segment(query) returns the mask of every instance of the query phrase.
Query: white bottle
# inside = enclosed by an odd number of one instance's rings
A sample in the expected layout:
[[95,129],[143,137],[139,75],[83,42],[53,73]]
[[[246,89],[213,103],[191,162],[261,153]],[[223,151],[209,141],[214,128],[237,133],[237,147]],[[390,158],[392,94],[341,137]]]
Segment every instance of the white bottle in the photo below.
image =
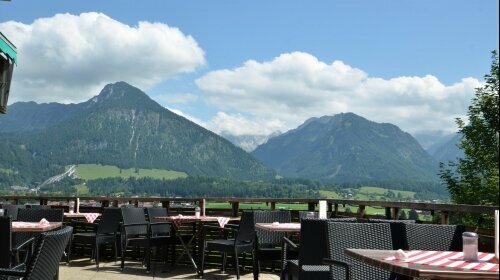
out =
[[200,214],[201,210],[200,207],[196,207],[195,210],[195,216],[196,218],[200,218]]

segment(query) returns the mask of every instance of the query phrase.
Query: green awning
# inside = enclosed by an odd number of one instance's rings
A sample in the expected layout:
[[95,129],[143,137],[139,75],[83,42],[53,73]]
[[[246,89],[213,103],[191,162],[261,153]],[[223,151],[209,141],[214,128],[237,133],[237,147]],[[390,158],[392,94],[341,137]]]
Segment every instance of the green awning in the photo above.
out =
[[17,64],[17,53],[16,48],[0,31],[0,52],[3,53],[15,63]]

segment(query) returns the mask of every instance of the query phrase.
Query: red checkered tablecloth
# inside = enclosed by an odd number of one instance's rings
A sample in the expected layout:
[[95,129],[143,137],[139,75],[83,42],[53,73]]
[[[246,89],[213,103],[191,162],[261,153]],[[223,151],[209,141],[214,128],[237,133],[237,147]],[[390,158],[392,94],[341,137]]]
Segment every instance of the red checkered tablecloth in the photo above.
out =
[[394,256],[386,258],[384,260],[405,262],[409,263],[443,267],[456,268],[495,272],[499,271],[499,264],[491,262],[495,254],[479,252],[477,261],[463,261],[463,252],[449,251],[435,251],[415,250],[413,251],[406,251],[408,258],[404,260],[397,260]]
[[93,223],[101,214],[99,213],[64,213],[64,217],[69,218],[84,218],[88,221],[86,222]]
[[177,230],[178,229],[179,229],[184,222],[213,222],[217,221],[220,227],[222,228],[232,219],[228,217],[203,216],[198,217],[194,216],[182,216],[178,215],[180,216],[170,216],[166,219],[172,221]]

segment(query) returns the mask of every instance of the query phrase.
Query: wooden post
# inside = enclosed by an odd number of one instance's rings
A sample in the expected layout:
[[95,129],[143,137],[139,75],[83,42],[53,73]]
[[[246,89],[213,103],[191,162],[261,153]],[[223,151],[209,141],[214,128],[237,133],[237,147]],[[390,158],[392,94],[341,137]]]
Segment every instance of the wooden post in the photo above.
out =
[[447,211],[441,211],[440,214],[440,223],[444,225],[450,224],[449,223],[449,212]]
[[239,215],[239,202],[237,201],[233,201],[232,203],[231,201],[232,207],[232,216],[234,217],[238,217]]
[[336,202],[334,205],[334,217],[337,217],[338,215],[338,206],[339,206]]
[[109,200],[105,200],[101,201],[101,206],[102,208],[107,207],[109,207],[110,203]]
[[363,205],[359,205],[358,208],[357,217],[358,219],[362,219],[364,217],[365,213],[365,206]]
[[161,201],[162,207],[167,209],[167,213],[169,213],[170,209],[170,201]]
[[389,220],[392,219],[392,211],[391,207],[385,207],[385,218]]
[[138,208],[139,206],[139,202],[140,201],[136,200],[134,202],[134,207]]
[[308,211],[314,211],[315,209],[315,207],[316,203],[314,202],[309,202],[308,205]]
[[118,200],[114,200],[112,203],[113,207],[118,207],[119,203]]
[[275,210],[276,208],[276,202],[272,201],[274,202],[271,202],[271,210]]
[[392,212],[391,219],[393,220],[397,220],[399,219],[400,209],[399,207],[394,207],[392,208]]

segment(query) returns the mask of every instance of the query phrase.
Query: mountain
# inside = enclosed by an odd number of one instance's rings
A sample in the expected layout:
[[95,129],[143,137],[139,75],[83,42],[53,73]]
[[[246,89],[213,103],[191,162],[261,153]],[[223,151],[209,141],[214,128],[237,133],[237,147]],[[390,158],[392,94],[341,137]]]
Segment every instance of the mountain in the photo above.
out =
[[458,158],[464,157],[464,151],[458,147],[458,146],[463,134],[457,133],[450,138],[443,142],[437,144],[426,150],[432,155],[432,157],[439,162],[447,163],[450,161],[456,162]]
[[[166,109],[152,100],[142,91],[124,82],[118,82],[104,87],[100,94],[85,102],[75,105],[55,105],[65,109],[48,111],[49,115],[58,110],[62,116],[60,121],[48,117],[40,129],[32,129],[30,133],[5,133],[0,136],[0,172],[7,169],[12,174],[25,174],[33,180],[42,180],[62,172],[64,166],[75,164],[92,163],[107,165],[115,165],[121,168],[152,168],[182,171],[190,175],[196,175],[242,179],[259,179],[274,178],[274,173],[250,155],[225,139]],[[18,123],[30,123],[26,119]],[[35,127],[34,123],[24,127]],[[44,116],[41,108],[38,114]]]
[[326,116],[319,118],[311,118],[295,129],[270,139],[264,144],[257,147],[251,154],[271,168],[275,169],[279,174],[285,176],[306,178],[342,184],[368,184],[386,186],[397,186],[422,183],[429,183],[434,186],[437,182],[438,164],[419,144],[411,135],[400,130],[396,125],[372,122],[352,113],[343,113],[333,116]]
[[240,147],[246,151],[249,152],[253,151],[256,147],[268,141],[269,138],[275,137],[281,134],[280,130],[268,135],[234,135],[229,132],[224,131],[218,134],[231,142],[237,146]]
[[84,108],[83,103],[79,104],[68,104],[50,103],[38,104],[34,102],[18,102],[9,106],[9,113],[0,117],[0,133],[21,132],[27,132],[31,131],[42,130],[53,125],[57,124],[66,119],[80,112]]

